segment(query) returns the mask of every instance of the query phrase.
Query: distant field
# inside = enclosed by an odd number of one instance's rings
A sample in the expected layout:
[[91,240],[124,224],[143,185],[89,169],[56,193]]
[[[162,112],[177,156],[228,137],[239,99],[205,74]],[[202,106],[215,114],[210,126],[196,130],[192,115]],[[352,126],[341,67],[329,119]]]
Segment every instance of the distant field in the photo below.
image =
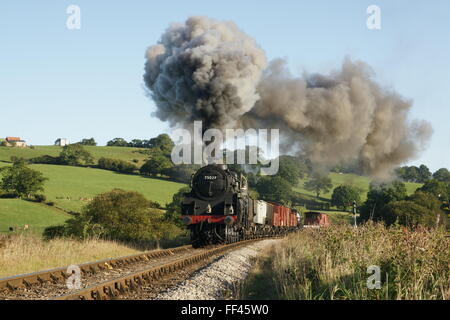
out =
[[[102,157],[119,159],[127,161],[131,161],[135,159],[139,160],[139,164],[141,164],[149,157],[138,152],[138,151],[143,149],[136,148],[120,147],[98,146],[84,146],[84,148],[90,152],[96,160]],[[61,153],[62,147],[56,146],[35,146],[34,149],[28,148],[20,148],[0,147],[0,161],[9,161],[12,156],[20,157],[28,159],[44,155],[57,156]]]
[[184,186],[184,184],[163,180],[150,178],[134,175],[119,174],[111,171],[89,168],[76,167],[53,165],[31,165],[32,168],[40,171],[49,179],[45,184],[45,192],[48,201],[53,201],[57,206],[69,211],[78,211],[92,198],[96,195],[117,188],[140,192],[149,200],[156,201],[162,205],[170,202],[174,193]]
[[0,232],[8,232],[9,227],[22,227],[27,223],[30,227],[29,232],[38,233],[42,233],[46,226],[61,224],[71,217],[69,215],[49,207],[19,199],[0,199]]
[[[361,196],[361,200],[365,201],[367,197],[367,193],[369,190],[370,178],[353,174],[346,174],[330,173],[330,178],[332,179],[333,187],[331,191],[327,193],[321,194],[321,197],[326,199],[331,200],[332,193],[334,188],[341,185],[350,185],[358,188],[362,190]],[[293,189],[302,194],[308,195],[314,197],[316,193],[305,190],[303,186],[307,179],[300,179],[298,186]],[[422,186],[422,184],[416,183],[411,183],[407,182],[405,184],[409,195],[415,193],[416,189]]]

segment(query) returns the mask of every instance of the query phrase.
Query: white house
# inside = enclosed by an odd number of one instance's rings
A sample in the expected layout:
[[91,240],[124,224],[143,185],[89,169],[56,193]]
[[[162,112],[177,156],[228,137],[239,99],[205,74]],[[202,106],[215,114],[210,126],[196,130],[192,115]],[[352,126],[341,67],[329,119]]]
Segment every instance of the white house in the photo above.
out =
[[70,144],[69,140],[65,138],[58,138],[55,142],[55,146],[65,146]]

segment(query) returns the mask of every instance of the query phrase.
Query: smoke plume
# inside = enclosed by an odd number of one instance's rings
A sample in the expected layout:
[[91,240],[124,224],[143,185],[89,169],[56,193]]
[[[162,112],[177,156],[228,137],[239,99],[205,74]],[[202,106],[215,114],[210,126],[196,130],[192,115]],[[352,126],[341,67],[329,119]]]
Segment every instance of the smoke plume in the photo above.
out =
[[347,59],[339,70],[327,75],[312,74],[299,78],[294,77],[289,73],[283,60],[276,60],[271,63],[258,87],[261,98],[249,112],[242,118],[243,126],[251,127],[280,128],[291,151],[296,147],[304,152],[317,169],[328,169],[337,165],[354,164],[363,173],[380,178],[387,178],[390,171],[400,164],[416,156],[429,139],[432,131],[431,126],[426,122],[420,121],[409,122],[408,117],[412,102],[403,98],[395,91],[383,89],[372,79],[373,73],[369,66],[362,62],[353,62]]
[[295,78],[288,70],[284,60],[275,60],[267,67],[265,55],[253,39],[246,35],[232,22],[220,22],[204,17],[191,17],[183,24],[175,24],[168,28],[157,45],[151,47],[147,50],[144,80],[157,107],[156,116],[172,125],[190,126],[194,120],[202,120],[204,129],[213,128],[223,129],[236,127],[251,128],[279,128],[283,138],[284,148],[291,153],[300,152],[306,155],[318,170],[330,168],[337,165],[353,164],[363,173],[385,179],[393,168],[417,156],[431,136],[432,130],[430,125],[423,121],[409,121],[408,116],[412,103],[392,90],[383,88],[374,81],[374,73],[366,63],[345,60],[340,70],[332,72],[328,75],[308,74]]
[[157,45],[151,47],[147,50],[144,80],[157,106],[156,116],[164,121],[169,121],[171,125],[191,125],[194,120],[203,120],[203,129],[233,127],[238,119],[252,108],[259,97],[255,89],[267,64],[264,52],[253,39],[244,34],[233,22],[220,22],[204,17],[191,17],[183,24],[174,24],[168,28]]

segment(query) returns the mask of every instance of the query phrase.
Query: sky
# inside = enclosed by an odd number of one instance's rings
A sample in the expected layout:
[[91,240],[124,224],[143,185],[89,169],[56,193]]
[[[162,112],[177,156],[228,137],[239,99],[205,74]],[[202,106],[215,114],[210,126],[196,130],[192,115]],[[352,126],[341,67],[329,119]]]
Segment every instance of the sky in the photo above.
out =
[[[394,89],[404,97],[413,101],[410,119],[424,119],[432,124],[434,133],[428,146],[417,158],[408,163],[416,165],[424,163],[433,171],[443,167],[449,167],[450,151],[449,127],[450,119],[450,2],[446,0],[420,1],[381,0],[327,1],[278,0],[274,1],[249,0],[205,1],[201,0],[181,1],[160,1],[42,0],[38,1],[2,0],[0,4],[0,137],[20,136],[32,145],[51,145],[58,138],[68,138],[72,143],[92,136],[101,145],[116,137],[146,139],[171,131],[169,125],[152,116],[155,106],[143,90],[144,56],[146,48],[157,43],[164,30],[173,22],[184,22],[189,16],[204,15],[215,19],[233,21],[264,49],[269,60],[280,57],[288,59],[291,71],[296,74],[320,72],[326,73],[339,68],[346,57],[367,62],[376,74],[376,80],[384,87]],[[377,5],[381,11],[381,30],[369,30],[366,25],[368,17],[366,10],[369,5]],[[70,5],[77,5],[81,11],[81,29],[69,30],[66,25],[69,15],[66,11]]]

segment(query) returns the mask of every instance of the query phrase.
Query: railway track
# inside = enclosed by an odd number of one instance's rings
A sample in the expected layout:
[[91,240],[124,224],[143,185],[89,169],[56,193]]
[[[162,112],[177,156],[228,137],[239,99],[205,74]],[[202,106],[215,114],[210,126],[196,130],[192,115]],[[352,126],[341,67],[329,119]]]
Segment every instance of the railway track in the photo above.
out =
[[[78,265],[80,269],[82,282],[87,284],[98,283],[117,274],[132,273],[149,265],[153,265],[174,259],[181,256],[188,255],[195,250],[189,245],[175,248],[151,251],[139,254],[91,262]],[[68,267],[62,267],[33,273],[18,275],[0,279],[0,300],[9,299],[50,299],[52,294],[63,294],[70,291],[67,287],[66,280],[73,274],[67,273]]]
[[226,252],[259,240],[248,240],[231,244],[199,249],[195,249],[190,246],[185,246],[172,249],[154,251],[136,255],[100,261],[79,265],[83,287],[78,290],[69,290],[65,282],[71,274],[67,274],[67,268],[61,268],[0,279],[0,299],[39,299],[62,300],[93,300],[116,299],[124,298],[129,293],[138,290],[144,286],[151,286],[161,281],[178,273],[182,273],[191,268],[198,268],[198,264],[204,264],[216,257]]

